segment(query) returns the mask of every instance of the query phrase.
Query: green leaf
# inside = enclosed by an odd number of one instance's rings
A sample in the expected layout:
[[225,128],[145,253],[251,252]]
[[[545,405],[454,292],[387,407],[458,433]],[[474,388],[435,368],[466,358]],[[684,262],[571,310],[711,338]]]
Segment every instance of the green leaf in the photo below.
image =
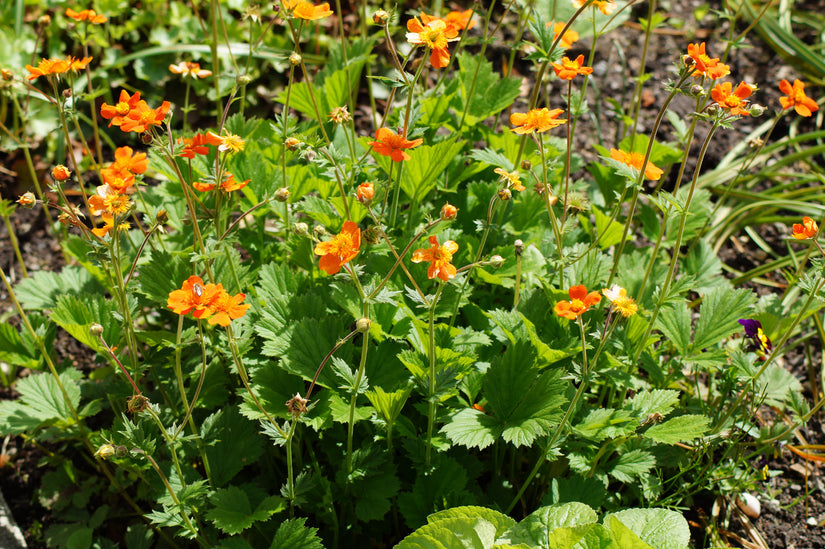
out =
[[39,352],[30,337],[25,337],[18,332],[16,328],[7,323],[4,323],[0,325],[0,361],[7,362],[15,366],[33,369],[38,369],[40,362]]
[[257,434],[254,423],[245,418],[234,408],[224,408],[208,416],[204,421],[202,427],[202,438],[213,443],[205,448],[211,469],[214,486],[222,486],[234,477],[245,465],[253,463],[263,452],[263,441]]
[[515,98],[519,96],[522,80],[518,78],[507,77],[502,79],[498,73],[493,71],[492,64],[483,57],[462,52],[458,57],[461,86],[460,98],[456,103],[456,111],[459,117],[467,109],[465,124],[472,126],[510,106]]
[[428,523],[435,523],[441,520],[451,518],[480,518],[494,525],[497,537],[501,535],[517,523],[514,519],[495,510],[477,506],[461,506],[443,510],[428,516],[427,519]]
[[495,419],[480,411],[470,408],[466,408],[453,415],[441,430],[450,441],[456,444],[470,448],[484,449],[494,443],[503,430]]
[[595,524],[584,536],[575,547],[575,549],[625,549],[617,545],[610,531],[600,524]]
[[[633,508],[609,514],[604,518],[604,522],[615,535],[617,530],[613,521],[619,522],[630,530],[648,546],[657,549],[686,549],[690,542],[690,531],[687,522],[680,513],[666,509],[656,508],[641,509]],[[634,545],[624,545],[619,541],[620,548],[637,547]]]
[[192,268],[188,259],[178,255],[174,255],[159,249],[155,249],[150,252],[149,261],[141,267],[141,273],[136,279],[140,286],[140,292],[156,302],[161,303],[165,306],[170,292],[180,288],[182,284],[192,273]]
[[219,489],[209,497],[210,501],[215,507],[206,512],[206,516],[218,529],[227,534],[237,534],[250,527],[254,522],[265,521],[273,514],[286,508],[284,500],[278,496],[270,496],[259,503],[253,512],[249,499],[245,491],[236,486],[231,486],[225,489]]
[[613,538],[620,549],[658,549],[652,547],[639,538],[636,534],[615,517],[609,516],[605,518],[605,524],[608,525]]
[[748,289],[742,289],[730,290],[726,288],[718,288],[705,295],[700,310],[700,315],[696,328],[692,350],[697,352],[715,345],[728,337],[741,330],[738,320],[747,316],[756,300],[754,293]]
[[608,471],[613,477],[622,482],[627,483],[634,482],[634,479],[640,477],[645,474],[656,465],[656,459],[650,452],[640,449],[635,449],[620,455],[618,459],[612,461],[608,466]]
[[722,267],[722,263],[710,245],[701,238],[682,263],[682,272],[695,277],[694,287],[694,291],[702,295],[706,294],[715,288],[722,287],[729,288],[729,283],[725,277],[721,276]]
[[564,393],[567,384],[559,380],[560,370],[546,369],[540,372],[534,366],[536,359],[535,352],[529,344],[520,343],[508,347],[503,354],[495,358],[485,376],[483,388],[488,404],[487,409],[500,426],[502,439],[518,447],[531,445],[537,437],[548,435],[558,423],[561,417],[560,407],[567,401]]
[[635,430],[634,419],[631,412],[627,411],[611,409],[595,409],[590,411],[586,417],[579,423],[573,426],[573,431],[580,436],[589,440],[596,442],[600,442],[606,439],[620,437],[631,433]]
[[306,518],[295,518],[283,522],[279,527],[272,540],[270,549],[281,549],[285,548],[294,549],[324,549],[320,539],[316,535],[318,529],[305,526]]
[[[421,203],[439,182],[439,177],[449,164],[459,156],[464,144],[458,137],[453,137],[431,146],[420,146],[408,151],[412,159],[404,162],[400,185],[402,189],[412,202]],[[374,154],[375,161],[387,174],[393,162],[390,158]],[[395,178],[398,170],[397,165],[393,169],[393,178]]]
[[80,297],[71,294],[60,296],[51,315],[53,321],[82,343],[99,352],[103,347],[98,338],[90,333],[90,327],[94,322],[104,327],[103,336],[108,345],[116,346],[122,334],[122,326],[116,319],[114,314],[119,309],[114,301],[105,299],[102,295],[89,295]]
[[388,424],[393,424],[399,415],[411,392],[412,386],[408,386],[390,393],[385,392],[381,387],[375,387],[371,390],[366,392],[367,397],[373,406]]
[[675,390],[653,389],[640,391],[631,399],[625,403],[625,407],[634,411],[639,418],[640,423],[646,421],[651,414],[658,414],[666,416],[675,408],[679,401],[679,392]]
[[543,507],[532,513],[507,532],[497,541],[501,543],[517,544],[522,543],[532,548],[549,549],[570,549],[597,523],[597,516],[594,510],[582,503],[575,502]]
[[18,399],[13,401],[6,400],[0,401],[0,432],[15,434],[32,431],[48,424],[54,424],[58,426],[67,426],[73,424],[72,407],[76,410],[80,402],[80,389],[78,382],[82,377],[82,372],[71,369],[62,372],[59,376],[69,402],[67,403],[57,382],[51,374],[45,373],[32,375],[18,380],[15,387],[19,394]]
[[786,400],[790,394],[796,393],[801,394],[802,390],[801,382],[792,374],[779,365],[772,363],[766,369],[762,377],[757,380],[757,388],[755,393],[760,398],[764,396],[763,404],[783,408],[786,406]]
[[88,271],[80,267],[66,267],[59,273],[47,271],[38,271],[33,273],[31,277],[21,280],[15,287],[15,294],[24,309],[53,309],[57,304],[59,296],[68,295],[87,296],[104,294],[104,290]]
[[611,220],[610,216],[606,215],[593,205],[590,210],[594,216],[595,222],[595,226],[597,235],[603,234],[599,243],[600,248],[604,250],[619,243],[623,233],[624,226],[617,221]]
[[468,504],[476,499],[466,491],[467,485],[467,470],[454,459],[440,456],[437,467],[427,470],[422,467],[418,469],[413,489],[405,491],[398,496],[398,507],[407,525],[412,528],[424,523],[427,517],[435,510],[456,505]]
[[655,324],[656,328],[660,329],[668,341],[673,344],[677,351],[682,356],[687,356],[690,343],[690,335],[691,331],[690,314],[685,303],[681,302],[671,305],[663,306],[660,310],[660,314]]
[[666,444],[673,444],[683,441],[690,441],[703,435],[709,428],[709,421],[707,417],[700,415],[683,415],[668,420],[663,423],[653,426],[648,429],[642,434],[647,438]]
[[496,539],[496,529],[494,525],[487,521],[480,518],[465,518],[444,518],[434,523],[427,524],[419,528],[396,545],[396,549],[492,549]]

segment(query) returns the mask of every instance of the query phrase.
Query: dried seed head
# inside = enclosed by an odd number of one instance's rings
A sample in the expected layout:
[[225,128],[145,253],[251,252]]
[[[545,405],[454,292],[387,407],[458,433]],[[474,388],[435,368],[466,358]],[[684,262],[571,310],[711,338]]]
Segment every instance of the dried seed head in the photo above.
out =
[[307,405],[308,400],[300,396],[297,392],[296,395],[290,399],[285,403],[290,414],[297,416],[307,412]]
[[373,245],[377,244],[380,240],[380,232],[376,226],[370,226],[362,232],[362,236],[367,243]]
[[134,414],[139,413],[143,411],[147,408],[149,404],[149,400],[141,394],[137,394],[139,395],[134,395],[128,399],[127,404],[127,409],[129,413]]

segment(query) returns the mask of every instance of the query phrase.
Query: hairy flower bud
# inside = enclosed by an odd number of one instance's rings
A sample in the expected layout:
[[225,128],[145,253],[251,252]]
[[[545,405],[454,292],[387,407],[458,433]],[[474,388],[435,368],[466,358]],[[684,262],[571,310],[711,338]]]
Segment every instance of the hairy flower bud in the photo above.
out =
[[237,76],[236,81],[239,86],[244,86],[248,84],[252,81],[252,77],[246,74],[242,74],[242,75]]
[[521,164],[520,165],[522,169],[528,171],[532,169],[532,163],[528,160],[522,160]]
[[289,137],[284,142],[284,146],[290,151],[294,151],[298,149],[303,143],[298,139],[293,137]]
[[167,211],[164,209],[160,209],[156,214],[156,222],[161,225],[162,225],[168,222],[169,218]]
[[321,225],[316,225],[313,229],[313,233],[316,238],[320,239],[325,236],[329,234],[325,227]]
[[141,143],[146,144],[144,145],[149,145],[151,144],[153,139],[151,134],[148,132],[143,132],[140,137]]
[[101,324],[97,323],[92,323],[90,326],[89,331],[92,336],[97,337],[102,335],[104,330],[103,326]]
[[309,228],[307,224],[303,222],[299,222],[294,225],[293,229],[295,233],[300,236],[309,236]]
[[63,97],[67,99],[69,99],[72,97],[73,93],[71,88],[65,88],[62,92]]
[[445,203],[440,212],[440,218],[443,220],[450,220],[455,219],[457,215],[457,211],[458,211],[456,207],[448,203]]
[[29,209],[33,208],[36,203],[36,198],[34,194],[29,191],[20,196],[17,202],[21,206]]
[[53,168],[51,172],[53,178],[58,181],[63,181],[67,180],[71,176],[71,172],[66,166],[62,165],[58,165]]
[[366,182],[359,185],[356,192],[357,199],[364,204],[368,204],[375,198],[375,193],[374,184],[370,182]]
[[96,456],[104,460],[105,460],[114,455],[115,455],[116,451],[114,445],[110,444],[105,444],[100,446],[94,454]]
[[762,116],[765,112],[767,108],[762,105],[758,104],[753,104],[750,109],[749,112],[752,117],[758,117]]
[[512,197],[512,193],[509,188],[504,188],[499,191],[498,194],[499,199],[503,201],[507,201],[511,199]]
[[504,264],[505,260],[502,256],[498,255],[493,255],[486,263],[496,269],[501,267]]
[[51,19],[50,15],[46,14],[45,14],[38,18],[38,23],[41,27],[45,27],[49,25],[51,23]]
[[375,24],[378,25],[383,26],[387,24],[389,20],[390,16],[388,12],[382,9],[374,12],[372,19]]
[[699,84],[695,84],[691,86],[690,90],[690,94],[695,97],[699,97],[705,93],[705,89],[700,85]]
[[514,243],[514,248],[516,257],[517,256],[521,256],[524,250],[524,244],[522,240],[521,239],[517,239]]
[[691,68],[695,67],[696,63],[696,60],[692,57],[688,55],[683,55],[682,58],[682,62],[685,67]]
[[293,66],[297,66],[301,64],[302,60],[302,59],[301,55],[296,52],[292,52],[289,57],[289,63]]
[[364,317],[356,320],[356,328],[358,332],[362,333],[366,333],[370,330],[371,323],[370,319]]
[[291,193],[287,187],[282,187],[277,189],[274,195],[276,200],[280,202],[287,202]]

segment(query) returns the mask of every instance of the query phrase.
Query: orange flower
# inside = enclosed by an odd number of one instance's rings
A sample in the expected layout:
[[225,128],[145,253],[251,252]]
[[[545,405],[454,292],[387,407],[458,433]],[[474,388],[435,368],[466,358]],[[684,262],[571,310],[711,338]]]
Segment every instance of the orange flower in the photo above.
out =
[[242,182],[237,182],[233,174],[229,173],[224,174],[224,178],[220,185],[221,190],[225,192],[230,192],[241,189],[248,185],[250,178]]
[[522,185],[518,171],[510,172],[507,171],[502,168],[495,168],[494,173],[500,174],[500,180],[507,182],[507,187],[517,191],[524,191],[525,187]]
[[718,79],[730,74],[730,66],[720,63],[718,58],[711,58],[706,53],[706,46],[703,41],[701,44],[688,44],[688,56],[692,58],[695,62],[695,70],[692,76],[705,76],[713,80]]
[[353,221],[345,221],[341,232],[330,240],[318,243],[313,251],[317,255],[322,256],[319,262],[319,268],[331,275],[338,273],[343,265],[349,262],[359,253],[360,245],[360,229]]
[[18,198],[17,203],[22,206],[26,208],[32,208],[36,203],[36,199],[35,195],[31,192],[26,192]]
[[452,11],[446,14],[443,19],[447,26],[453,28],[459,32],[463,30],[472,28],[476,23],[471,19],[474,12],[473,8],[463,11]]
[[558,116],[565,112],[561,109],[548,110],[546,107],[541,109],[533,109],[526,113],[512,113],[510,117],[510,123],[517,127],[510,129],[519,134],[526,134],[534,131],[543,132],[560,125],[566,122],[566,119],[558,120]]
[[[566,30],[559,41],[559,45],[564,49],[568,49],[579,39],[579,35],[575,30]],[[545,27],[553,27],[554,36],[554,40],[558,39],[559,34],[565,27],[566,23],[562,22],[548,22]]]
[[324,3],[317,6],[303,0],[285,0],[284,4],[287,10],[292,12],[292,16],[306,20],[320,20],[333,14],[328,3]]
[[458,40],[458,30],[453,25],[449,25],[444,21],[422,13],[420,19],[415,17],[407,22],[407,27],[409,31],[406,36],[410,43],[416,45],[424,45],[431,50],[430,61],[433,67],[441,69],[447,66],[450,59],[450,55],[447,49],[448,42]]
[[176,65],[172,64],[169,65],[169,70],[174,73],[183,75],[184,78],[189,77],[194,78],[192,79],[204,78],[212,75],[212,72],[201,68],[199,64],[194,62],[182,61]]
[[239,152],[244,150],[245,146],[245,141],[237,135],[229,133],[224,129],[224,135],[218,135],[212,132],[207,132],[205,136],[205,142],[210,145],[214,145],[218,146],[218,150],[222,152]]
[[[645,155],[635,152],[627,152],[611,148],[610,155],[611,158],[638,170],[641,170]],[[652,162],[648,161],[645,167],[644,172],[645,177],[650,180],[658,181],[663,173],[663,170],[655,166]]]
[[451,220],[456,218],[458,209],[454,206],[446,202],[442,207],[440,211],[440,220]]
[[802,218],[803,224],[793,224],[793,237],[800,240],[814,238],[818,230],[817,223],[811,218],[806,216]]
[[148,169],[148,162],[146,153],[133,153],[133,148],[126,146],[116,148],[114,155],[116,160],[108,167],[113,171],[121,173],[142,174]]
[[219,324],[220,326],[227,327],[232,320],[243,317],[251,305],[247,304],[241,304],[245,298],[245,294],[239,293],[234,296],[230,296],[227,292],[222,290],[220,283],[217,285],[221,290],[209,304],[207,310],[209,315],[208,322],[211,325]]
[[368,203],[374,199],[375,193],[374,184],[370,182],[366,182],[359,185],[357,189],[356,194],[358,200],[363,203]]
[[787,95],[787,97],[780,97],[780,102],[782,106],[783,110],[793,107],[798,115],[805,117],[810,117],[813,113],[819,109],[817,102],[805,95],[804,88],[804,83],[797,79],[792,86],[788,81],[783,79],[779,84],[779,88],[781,92]]
[[751,113],[746,109],[748,101],[746,100],[753,92],[756,88],[744,82],[740,83],[734,91],[730,82],[724,82],[715,86],[711,91],[711,98],[721,107],[728,110],[731,116],[741,115],[746,117]]
[[405,149],[410,149],[422,144],[423,139],[419,138],[411,141],[393,132],[389,129],[384,127],[376,129],[375,141],[368,143],[373,148],[375,152],[383,156],[387,156],[397,163],[411,158]]
[[578,75],[588,75],[593,72],[593,68],[581,66],[584,61],[584,55],[580,55],[574,60],[570,60],[567,56],[563,57],[560,64],[552,63],[555,72],[558,77],[565,80],[572,80]]
[[[610,0],[592,0],[591,5],[598,8],[602,14],[606,15],[610,15],[616,7],[615,3]],[[573,5],[577,8],[582,7],[586,2],[586,0],[573,0]]]
[[600,300],[600,295],[596,291],[588,293],[585,285],[578,285],[569,288],[568,293],[571,301],[560,301],[554,306],[554,311],[558,316],[572,320],[576,319],[589,309],[590,306],[597,304]]
[[446,282],[456,276],[456,268],[451,263],[453,255],[458,251],[458,244],[451,240],[446,242],[440,246],[436,236],[429,236],[430,248],[423,248],[414,251],[411,259],[413,263],[418,263],[424,261],[429,261],[430,265],[428,269],[428,278],[432,279],[437,277]]
[[77,12],[70,8],[66,8],[65,15],[78,21],[85,21],[94,24],[100,24],[106,22],[107,17],[103,15],[99,15],[93,10],[88,9]]
[[[93,234],[97,236],[102,239],[114,228],[114,218],[111,214],[105,213],[101,216],[105,224],[101,227],[92,229]],[[126,222],[121,222],[118,226],[118,230],[128,230],[130,227],[130,223]]]
[[51,172],[53,178],[58,181],[63,181],[67,180],[71,176],[71,172],[66,166],[62,165],[58,165],[53,168]]
[[122,215],[126,213],[131,209],[132,203],[127,195],[119,193],[119,190],[108,185],[101,185],[97,187],[97,193],[89,198],[89,205],[92,211],[91,214],[99,216],[104,214],[113,215]]
[[135,190],[131,188],[134,186],[134,175],[129,172],[118,171],[111,168],[106,168],[101,170],[101,175],[104,183],[118,192],[123,193],[131,193]]
[[104,102],[101,107],[101,116],[105,119],[110,120],[109,127],[113,125],[120,126],[132,110],[136,109],[141,100],[139,91],[130,97],[127,91],[122,89],[118,101],[115,105],[109,105]]
[[30,65],[26,65],[26,69],[29,71],[30,75],[26,77],[29,80],[34,80],[40,76],[46,76],[59,75],[71,71],[75,72],[85,69],[88,64],[92,59],[92,57],[86,57],[82,59],[78,59],[70,56],[66,59],[42,59],[38,66],[34,67]]
[[203,281],[200,277],[193,275],[188,278],[182,285],[181,289],[170,292],[167,301],[167,307],[177,314],[181,315],[185,315],[194,310],[193,316],[196,318],[201,318],[209,314],[208,308],[223,290],[221,285],[209,284],[205,285]]
[[148,131],[151,127],[160,125],[164,120],[170,108],[170,103],[167,101],[163,101],[162,105],[154,109],[150,108],[145,101],[140,100],[136,108],[132,109],[124,119],[120,126],[122,131],[142,133]]
[[196,154],[203,155],[207,155],[209,151],[205,134],[197,133],[191,139],[187,138],[180,138],[176,141],[185,145],[179,156],[190,159],[194,159]]

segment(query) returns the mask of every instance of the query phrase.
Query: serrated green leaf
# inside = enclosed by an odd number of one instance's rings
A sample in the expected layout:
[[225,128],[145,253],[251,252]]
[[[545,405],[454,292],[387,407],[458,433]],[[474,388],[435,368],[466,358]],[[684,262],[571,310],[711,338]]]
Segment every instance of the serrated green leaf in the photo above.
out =
[[51,319],[80,342],[97,351],[104,349],[98,338],[90,333],[90,327],[94,322],[104,327],[103,336],[105,341],[111,346],[116,346],[122,334],[121,324],[116,321],[114,314],[118,309],[114,301],[105,299],[102,295],[89,295],[81,297],[69,294],[61,296],[57,299],[57,303],[51,315]]
[[182,284],[192,273],[192,268],[188,259],[159,249],[155,249],[150,252],[149,261],[144,267],[145,272],[141,271],[140,275],[136,278],[140,287],[140,292],[156,302],[161,303],[165,306],[170,292],[180,288]]
[[17,330],[16,328],[7,323],[2,323],[0,326],[0,361],[4,361],[15,366],[33,369],[37,369],[40,362],[39,352],[29,337],[24,338]]
[[664,417],[668,415],[676,406],[679,400],[679,392],[674,390],[652,389],[638,392],[634,397],[625,403],[625,408],[629,408],[635,412],[639,418],[640,423],[647,421],[648,416],[652,414],[659,414]]
[[726,288],[718,288],[705,295],[700,310],[700,316],[696,326],[695,334],[692,349],[697,352],[715,345],[742,329],[738,319],[747,317],[756,298],[752,290],[746,289],[731,290]]
[[530,547],[544,549],[570,549],[597,523],[597,515],[589,506],[578,502],[571,502],[562,504],[543,507],[532,513],[503,535],[498,541],[504,543],[515,544],[524,543]]
[[59,297],[65,295],[102,295],[105,291],[89,272],[78,267],[68,266],[59,273],[48,271],[38,271],[33,273],[31,277],[21,280],[15,287],[15,294],[24,309],[53,309],[56,305]]
[[603,235],[599,242],[599,247],[604,250],[619,243],[622,237],[624,226],[616,220],[611,220],[610,216],[606,215],[594,206],[591,206],[591,211],[594,216],[596,232],[597,235]]
[[682,261],[682,272],[695,277],[694,290],[702,296],[716,288],[722,287],[729,288],[730,284],[725,277],[721,276],[722,267],[722,263],[710,245],[705,240],[700,239],[695,247],[693,247],[687,257]]
[[480,518],[465,518],[445,518],[437,522],[424,525],[405,538],[397,545],[395,549],[492,549],[496,536],[495,526],[489,522]]
[[666,444],[674,444],[683,441],[690,441],[703,435],[709,428],[709,421],[707,417],[700,415],[683,415],[668,420],[663,423],[652,426],[643,433],[644,437]]
[[509,77],[501,78],[498,73],[493,71],[492,64],[483,57],[463,52],[458,55],[460,87],[461,91],[456,107],[456,113],[463,113],[466,107],[467,113],[465,124],[474,125],[510,106],[515,98],[519,96],[522,80],[518,78]]
[[764,397],[763,404],[770,406],[775,406],[780,408],[784,408],[789,394],[797,393],[802,394],[802,386],[798,379],[792,374],[779,365],[772,363],[765,370],[763,374],[757,381],[757,387],[755,394],[760,398]]
[[640,477],[645,474],[656,465],[656,459],[650,452],[640,449],[635,449],[621,455],[607,466],[608,473],[621,482],[630,483],[636,478]]
[[406,387],[389,393],[384,391],[382,387],[375,387],[365,393],[367,397],[373,406],[387,423],[392,424],[400,414],[412,390],[411,386]]
[[631,412],[627,411],[611,409],[594,409],[579,423],[573,426],[573,431],[580,436],[589,440],[596,442],[600,442],[606,439],[619,437],[632,433],[635,429],[635,422]]
[[278,496],[270,496],[259,503],[253,511],[246,493],[237,486],[231,486],[227,488],[218,490],[210,496],[210,502],[215,506],[206,513],[206,517],[219,529],[226,534],[237,534],[250,527],[254,522],[265,521],[273,514],[286,508],[284,500]]
[[202,425],[202,438],[213,443],[206,447],[206,452],[212,475],[212,480],[215,486],[222,486],[234,477],[245,465],[253,463],[263,453],[263,444],[261,439],[257,434],[254,424],[242,416],[235,408],[224,408],[205,418]]
[[495,418],[488,416],[482,412],[471,408],[465,408],[452,416],[441,430],[450,441],[456,444],[470,448],[484,449],[494,443],[497,438],[501,435],[502,429]]
[[438,466],[430,470],[419,469],[412,489],[401,493],[398,497],[398,507],[407,525],[412,528],[424,523],[427,517],[435,510],[455,505],[468,504],[476,499],[466,491],[467,479],[467,470],[455,460],[447,457],[440,456]]
[[[690,542],[690,532],[687,521],[679,513],[666,509],[655,508],[643,509],[633,508],[635,509],[627,509],[605,516],[604,523],[608,524],[611,531],[616,532],[614,520],[620,523],[631,531],[649,547],[657,549],[686,549]],[[627,547],[637,547],[633,545],[623,545],[620,541],[618,545],[623,549]]]
[[316,535],[318,529],[305,526],[306,518],[295,518],[283,522],[279,527],[272,540],[270,549],[324,549],[320,539]]
[[677,304],[663,306],[660,310],[660,314],[656,321],[655,325],[663,334],[668,341],[673,344],[677,351],[682,356],[686,356],[690,345],[690,336],[691,330],[690,315],[685,303],[675,303]]
[[83,376],[79,370],[66,370],[59,375],[69,401],[67,404],[57,382],[51,374],[44,373],[32,375],[18,380],[15,387],[19,394],[19,399],[12,401],[6,400],[0,401],[0,432],[15,434],[30,432],[47,424],[70,425],[74,422],[71,410],[72,406],[76,410],[80,402],[80,388],[77,382]]
[[494,525],[497,537],[517,524],[514,519],[495,510],[478,506],[461,506],[443,510],[428,516],[427,519],[428,523],[435,523],[441,520],[449,518],[480,518]]

